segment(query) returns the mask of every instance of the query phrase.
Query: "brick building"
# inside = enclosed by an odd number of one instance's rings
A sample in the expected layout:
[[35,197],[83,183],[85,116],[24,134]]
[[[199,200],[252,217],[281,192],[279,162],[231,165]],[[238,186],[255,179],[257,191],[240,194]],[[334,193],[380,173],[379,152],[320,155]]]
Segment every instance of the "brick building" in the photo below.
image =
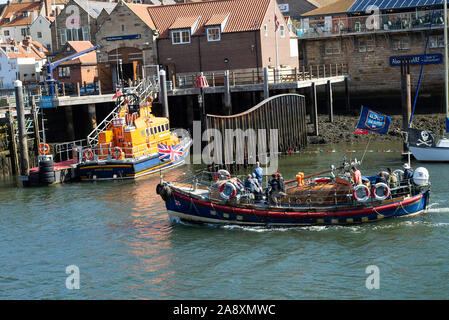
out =
[[108,17],[109,13],[113,10],[117,3],[113,2],[92,1],[82,0],[70,0],[51,24],[52,48],[54,53],[56,53],[69,41],[91,41],[94,45],[96,44],[95,35],[100,24]]
[[[102,87],[105,92],[111,90],[120,79],[125,80],[143,78],[145,72],[147,76],[155,73],[156,69],[152,66],[158,65],[156,51],[156,43],[155,39],[157,34],[156,29],[150,16],[147,9],[151,5],[120,2],[100,26],[96,35],[97,43],[100,47],[100,52],[98,55],[100,78],[102,81]],[[145,64],[145,71],[142,69]]]
[[299,42],[300,54],[300,64],[305,65],[325,65],[329,66],[343,63],[348,66],[348,71],[351,82],[351,92],[360,96],[370,96],[389,95],[400,96],[399,91],[401,87],[399,62],[401,57],[410,57],[414,58],[410,68],[412,83],[412,90],[416,89],[427,39],[431,17],[433,18],[427,51],[428,59],[425,65],[421,87],[421,92],[441,95],[443,84],[443,61],[442,56],[444,52],[442,6],[396,7],[381,6],[377,15],[369,15],[365,13],[366,7],[359,5],[363,2],[359,0],[348,1],[340,0],[329,6],[314,10],[304,15],[302,23],[305,31]]
[[[85,82],[88,84],[98,81],[97,58],[96,52],[92,51],[76,59],[67,61],[58,66],[54,71],[53,77],[60,82],[73,84],[80,83],[81,85]],[[68,41],[62,48],[62,53],[56,56],[54,60],[58,60],[66,56],[76,53],[78,53],[93,47],[93,44],[89,41]]]
[[[157,41],[157,54],[159,63],[166,69],[171,80],[177,73],[222,70],[273,68],[277,66],[294,68],[298,66],[298,60],[297,39],[288,32],[285,20],[279,9],[275,0],[223,0],[181,4],[166,6],[150,6],[148,10],[156,28],[160,32]],[[279,22],[279,29],[275,34],[275,11]],[[276,51],[276,41],[279,47]]]

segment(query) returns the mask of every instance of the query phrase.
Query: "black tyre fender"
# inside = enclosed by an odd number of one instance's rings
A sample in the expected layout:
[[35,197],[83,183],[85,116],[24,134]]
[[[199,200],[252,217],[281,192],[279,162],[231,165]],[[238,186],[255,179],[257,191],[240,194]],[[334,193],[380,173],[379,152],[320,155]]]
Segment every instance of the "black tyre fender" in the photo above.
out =
[[164,201],[168,201],[172,196],[172,192],[170,188],[171,187],[169,187],[165,185],[162,189],[160,193],[161,196]]
[[162,188],[163,190],[164,185],[162,184],[158,184],[156,188],[156,193],[160,195],[161,193]]

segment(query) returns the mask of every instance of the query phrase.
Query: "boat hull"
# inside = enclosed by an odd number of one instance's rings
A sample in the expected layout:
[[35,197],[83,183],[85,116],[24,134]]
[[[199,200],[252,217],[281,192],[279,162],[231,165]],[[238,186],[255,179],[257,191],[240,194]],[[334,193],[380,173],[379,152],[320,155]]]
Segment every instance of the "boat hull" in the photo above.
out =
[[162,170],[168,170],[183,165],[187,156],[188,156],[191,143],[191,141],[184,141],[183,143],[185,152],[176,160],[171,160],[163,161],[159,159],[159,153],[144,159],[129,161],[114,160],[106,161],[91,161],[78,165],[79,176],[82,181],[120,180],[125,179],[134,179],[159,172]]
[[347,209],[334,209],[325,211],[317,209],[312,211],[295,211],[291,208],[285,208],[247,209],[234,206],[213,204],[207,201],[193,198],[179,192],[173,191],[171,196],[166,201],[166,207],[172,220],[178,220],[197,223],[228,224],[235,225],[268,226],[302,226],[325,225],[343,225],[377,221],[389,218],[414,215],[419,213],[426,209],[428,201],[429,191],[424,192],[408,199],[374,207]]
[[409,146],[409,149],[411,153],[412,153],[416,160],[424,162],[449,162],[449,148],[447,147],[423,147]]

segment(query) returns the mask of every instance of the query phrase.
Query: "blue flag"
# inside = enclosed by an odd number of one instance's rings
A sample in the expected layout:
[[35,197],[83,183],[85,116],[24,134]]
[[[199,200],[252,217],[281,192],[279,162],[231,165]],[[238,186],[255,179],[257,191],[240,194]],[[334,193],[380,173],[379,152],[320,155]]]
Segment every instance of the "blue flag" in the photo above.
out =
[[384,134],[388,133],[389,126],[391,122],[391,117],[386,115],[369,109],[362,106],[362,109],[359,121],[356,127],[360,129],[364,129],[372,131],[377,133]]

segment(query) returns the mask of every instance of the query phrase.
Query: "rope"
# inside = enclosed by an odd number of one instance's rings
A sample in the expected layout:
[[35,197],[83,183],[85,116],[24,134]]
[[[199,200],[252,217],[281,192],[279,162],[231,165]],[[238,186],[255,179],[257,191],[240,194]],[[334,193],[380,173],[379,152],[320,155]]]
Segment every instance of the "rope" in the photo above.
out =
[[424,53],[423,61],[422,61],[419,78],[415,94],[414,102],[411,114],[409,123],[409,127],[410,127],[412,122],[416,104],[421,83],[424,65],[427,53],[427,49],[431,31],[432,24],[434,16],[435,10],[435,6],[432,11],[432,17],[429,26]]
[[371,133],[366,147],[364,152],[362,156],[362,160],[361,158],[360,163],[362,166],[363,160],[368,149],[368,146],[370,142],[372,135]]

